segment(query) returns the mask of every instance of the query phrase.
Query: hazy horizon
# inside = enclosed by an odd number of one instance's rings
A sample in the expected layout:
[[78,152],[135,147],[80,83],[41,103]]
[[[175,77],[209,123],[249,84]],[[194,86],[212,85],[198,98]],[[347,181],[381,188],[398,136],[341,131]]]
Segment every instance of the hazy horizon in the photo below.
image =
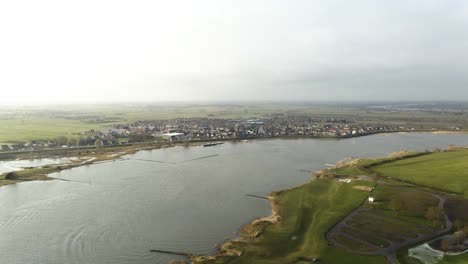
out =
[[200,1],[144,1],[128,3],[121,1],[84,1],[76,2],[54,1],[5,1],[0,4],[0,23],[7,25],[0,30],[4,39],[0,44],[0,81],[2,105],[20,104],[75,103],[151,103],[276,102],[393,102],[464,101],[468,99],[468,2],[455,0],[445,1],[403,1],[379,2],[367,0],[358,3],[346,1],[225,1],[204,0]]
[[133,107],[144,106],[179,107],[202,106],[214,106],[227,107],[231,106],[235,107],[266,106],[308,106],[312,107],[317,106],[327,106],[334,107],[338,106],[361,107],[369,107],[373,106],[380,107],[386,106],[389,107],[420,106],[425,107],[432,106],[436,108],[448,108],[453,107],[463,109],[468,107],[468,100],[430,100],[408,101],[400,100],[396,101],[374,100],[359,101],[353,100],[332,100],[310,101],[279,101],[269,101],[265,100],[261,101],[246,100],[242,101],[232,101],[222,100],[202,101],[192,100],[190,101],[139,101],[89,102],[85,101],[63,102],[30,102],[26,103],[16,102],[12,102],[8,103],[0,102],[0,108],[6,109],[29,108],[33,109],[37,107],[41,109],[54,109],[58,107],[63,107],[63,109],[86,107],[126,106]]

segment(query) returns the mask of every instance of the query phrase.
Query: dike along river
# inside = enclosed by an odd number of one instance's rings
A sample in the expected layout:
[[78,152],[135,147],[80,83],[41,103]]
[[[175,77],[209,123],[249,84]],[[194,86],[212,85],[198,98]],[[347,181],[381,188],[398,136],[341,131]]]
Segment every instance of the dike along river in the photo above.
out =
[[228,143],[212,147],[177,147],[141,152],[127,156],[126,160],[83,166],[51,175],[68,181],[38,181],[0,187],[0,263],[28,264],[33,263],[80,263],[92,264],[165,263],[181,257],[149,252],[150,248],[199,254],[213,253],[215,245],[232,236],[244,224],[257,217],[270,215],[270,208],[266,201],[246,196],[245,194],[266,195],[272,191],[292,187],[306,182],[312,177],[304,171],[313,171],[323,169],[326,163],[334,163],[346,157],[362,157],[385,156],[393,152],[405,149],[422,151],[435,148],[446,148],[449,144],[468,145],[468,135],[419,133],[415,134],[389,134],[339,140],[309,139],[285,140],[258,140],[251,143]]

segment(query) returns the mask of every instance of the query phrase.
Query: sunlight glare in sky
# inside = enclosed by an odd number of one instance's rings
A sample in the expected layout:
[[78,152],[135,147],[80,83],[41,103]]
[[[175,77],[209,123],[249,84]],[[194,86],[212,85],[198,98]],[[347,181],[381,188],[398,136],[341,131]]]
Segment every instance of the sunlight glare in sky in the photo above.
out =
[[192,100],[389,100],[454,99],[467,98],[468,70],[468,10],[466,1],[363,1],[358,5],[349,1],[216,1],[212,0],[190,1],[19,1],[0,2],[0,73],[1,103],[58,102],[84,101],[89,102]]

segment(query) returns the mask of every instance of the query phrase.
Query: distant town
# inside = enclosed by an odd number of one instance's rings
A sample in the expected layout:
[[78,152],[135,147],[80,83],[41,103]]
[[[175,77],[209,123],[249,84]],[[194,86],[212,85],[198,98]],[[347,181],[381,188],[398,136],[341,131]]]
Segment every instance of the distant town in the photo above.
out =
[[[85,131],[52,139],[32,140],[27,142],[1,146],[1,151],[27,151],[51,148],[66,148],[121,145],[139,143],[137,142],[162,141],[185,142],[219,140],[234,140],[293,136],[304,137],[331,137],[342,138],[360,136],[378,133],[405,131],[415,131],[414,127],[367,124],[358,123],[353,119],[342,119],[313,117],[304,115],[286,115],[278,114],[270,117],[251,119],[228,119],[206,118],[181,118],[157,121],[141,121],[125,124],[118,124],[108,128]],[[458,127],[453,129],[462,129]]]

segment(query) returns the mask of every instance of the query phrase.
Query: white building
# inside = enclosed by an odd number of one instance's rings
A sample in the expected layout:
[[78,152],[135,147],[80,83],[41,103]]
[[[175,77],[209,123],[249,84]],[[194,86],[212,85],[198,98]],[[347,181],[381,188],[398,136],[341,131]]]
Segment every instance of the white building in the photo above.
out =
[[170,140],[175,140],[179,139],[183,136],[185,135],[183,133],[179,133],[173,132],[175,133],[165,133],[160,135],[162,138]]

